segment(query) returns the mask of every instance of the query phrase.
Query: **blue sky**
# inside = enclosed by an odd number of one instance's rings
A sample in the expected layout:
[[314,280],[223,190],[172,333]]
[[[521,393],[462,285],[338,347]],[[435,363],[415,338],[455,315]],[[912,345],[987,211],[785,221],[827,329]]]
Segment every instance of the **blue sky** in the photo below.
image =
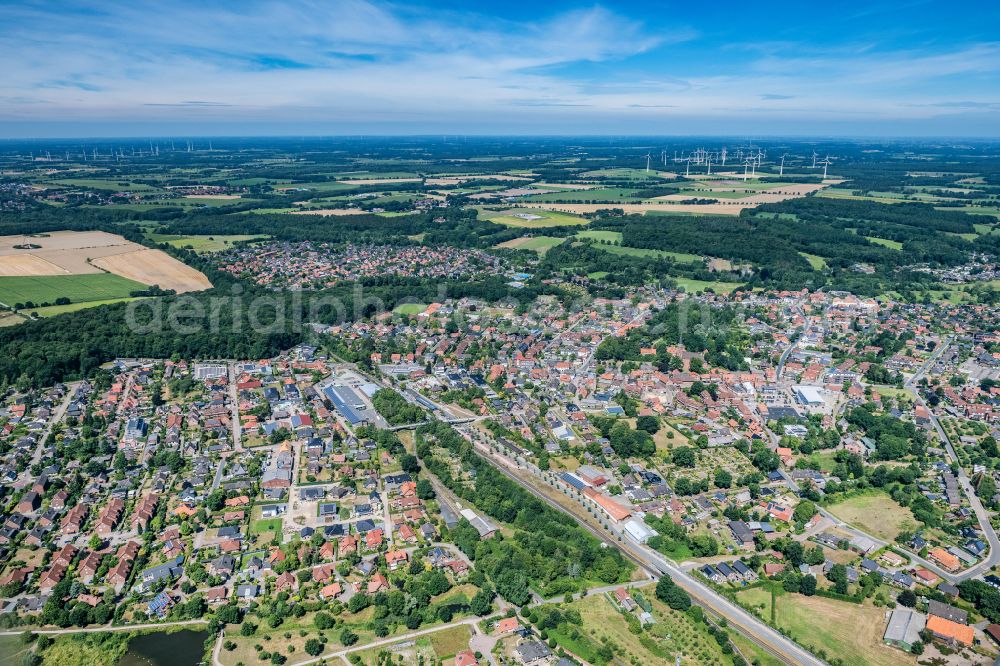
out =
[[0,2],[0,50],[4,55],[0,86],[0,137],[67,136],[383,134],[656,134],[900,136],[1000,136],[1000,3],[955,1],[781,2],[630,2],[626,3],[415,1],[396,4],[345,0],[240,1],[128,0]]

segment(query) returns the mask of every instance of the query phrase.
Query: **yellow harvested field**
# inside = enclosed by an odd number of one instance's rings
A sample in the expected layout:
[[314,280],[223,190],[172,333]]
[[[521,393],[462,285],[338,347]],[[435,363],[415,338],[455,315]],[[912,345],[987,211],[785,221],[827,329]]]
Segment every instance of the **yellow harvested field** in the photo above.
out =
[[29,236],[0,236],[0,275],[28,276],[37,275],[94,274],[103,272],[91,263],[92,259],[141,250],[143,246],[116,235],[98,231],[77,232],[73,231],[62,231]]
[[207,277],[195,269],[158,250],[144,248],[133,252],[104,257],[93,260],[93,264],[111,273],[149,285],[157,285],[163,289],[172,289],[179,293],[204,290],[212,287]]
[[290,214],[299,215],[341,216],[364,214],[368,212],[358,208],[347,208],[345,209],[309,209],[291,212]]
[[37,276],[70,274],[68,271],[40,257],[30,254],[7,256],[0,260],[0,276]]
[[135,245],[122,237],[102,231],[88,231],[84,232],[70,231],[60,231],[43,234],[7,236],[0,237],[0,256],[14,255],[25,251],[14,249],[15,245],[31,244],[40,246],[39,250],[30,250],[31,253],[38,254],[45,251],[65,249],[73,249],[94,248],[121,245]]
[[0,277],[31,277],[77,275],[95,275],[109,272],[146,285],[156,285],[163,289],[172,289],[180,293],[209,289],[212,285],[202,273],[165,253],[127,240],[121,236],[99,231],[61,231],[27,236],[0,236]]

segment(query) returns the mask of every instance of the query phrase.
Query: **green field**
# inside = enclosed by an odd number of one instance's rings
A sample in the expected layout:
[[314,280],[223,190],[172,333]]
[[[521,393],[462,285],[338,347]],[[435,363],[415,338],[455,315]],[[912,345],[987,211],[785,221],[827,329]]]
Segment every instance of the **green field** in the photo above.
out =
[[[292,193],[298,189],[302,189],[317,192],[336,192],[356,189],[360,185],[347,183],[340,181],[330,181],[328,182],[292,183],[279,185],[274,189],[285,188],[289,188],[286,190],[278,190]],[[385,185],[392,186],[391,182]]]
[[899,388],[888,386],[874,386],[872,387],[881,397],[890,397],[896,399],[903,399],[912,402],[914,401],[916,397],[912,389]]
[[553,192],[525,197],[524,201],[535,202],[580,202],[584,203],[599,202],[620,203],[624,202],[639,203],[643,200],[632,196],[640,190],[618,187],[603,187],[585,190]]
[[[779,586],[775,599],[773,624],[813,651],[824,650],[827,655],[834,656],[853,666],[899,666],[916,664],[916,657],[885,645],[881,640],[886,626],[884,609],[814,596],[809,597],[798,594],[784,593]],[[758,609],[762,618],[771,624],[771,592],[762,586],[737,593],[737,598],[742,605]]]
[[500,248],[526,250],[531,250],[536,252],[540,255],[544,255],[548,250],[562,243],[566,239],[562,238],[545,236],[528,236],[511,240],[493,247]]
[[77,187],[110,191],[154,192],[163,191],[158,188],[149,185],[122,180],[112,179],[101,179],[71,178],[69,179],[63,179],[47,181],[41,181],[36,184],[43,185],[58,185],[66,187]]
[[801,252],[799,254],[805,257],[814,270],[822,270],[828,267],[825,259],[817,255]]
[[403,315],[415,316],[421,313],[427,308],[427,304],[417,303],[405,303],[398,306],[392,311]]
[[123,302],[128,302],[141,299],[145,297],[126,297],[120,298],[89,301],[67,304],[69,305],[57,305],[35,308],[24,311],[27,313],[36,315],[42,317],[50,317],[66,313],[75,312],[83,309]]
[[575,237],[594,240],[600,242],[617,243],[621,243],[623,239],[623,235],[622,232],[603,230],[584,230],[577,233]]
[[645,169],[627,168],[615,168],[594,170],[581,173],[580,178],[600,178],[623,179],[641,180],[656,179],[672,179],[674,174],[669,174],[658,171],[652,167],[648,173]]
[[21,663],[22,658],[32,646],[23,644],[19,635],[13,636],[0,636],[0,666],[16,666]]
[[895,241],[876,237],[866,236],[865,238],[874,244],[881,245],[890,249],[897,250],[901,250],[903,246],[902,243]]
[[867,196],[859,196],[854,194],[853,191],[834,188],[826,188],[817,192],[816,196],[820,198],[847,199],[851,200],[872,201],[889,204],[900,203],[906,200],[898,198],[879,197]]
[[[480,211],[480,217],[495,223],[513,227],[532,228],[545,228],[588,224],[586,219],[575,215],[542,209],[526,208],[528,209],[513,209],[501,212],[487,211]],[[525,219],[513,216],[516,214],[526,214],[540,217],[542,219]]]
[[610,253],[624,256],[645,257],[671,258],[678,262],[685,263],[698,262],[703,261],[701,257],[692,254],[672,252],[660,250],[622,246],[597,244],[595,247]]
[[11,306],[30,301],[36,304],[53,303],[57,298],[66,297],[73,303],[96,301],[103,301],[127,297],[134,291],[146,289],[146,285],[109,273],[99,274],[42,276],[0,277],[0,302]]
[[710,288],[715,292],[727,294],[731,292],[742,285],[742,283],[714,281],[705,281],[679,277],[674,279],[677,283],[679,287],[684,287],[687,293],[695,293]]
[[191,249],[197,253],[207,253],[220,251],[231,247],[234,243],[244,241],[266,239],[267,235],[233,235],[203,236],[182,236],[150,233],[145,236],[154,243],[166,243],[174,247]]
[[893,541],[899,533],[915,529],[917,524],[910,509],[901,506],[885,493],[872,492],[866,494],[854,496],[826,507],[833,515],[875,537],[887,541]]

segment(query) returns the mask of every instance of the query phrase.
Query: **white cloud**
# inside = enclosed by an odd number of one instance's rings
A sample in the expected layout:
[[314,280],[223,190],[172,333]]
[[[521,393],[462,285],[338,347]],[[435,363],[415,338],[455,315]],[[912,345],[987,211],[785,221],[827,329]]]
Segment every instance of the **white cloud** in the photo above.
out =
[[[388,123],[496,118],[625,118],[666,119],[698,115],[721,118],[731,115],[799,118],[927,118],[953,113],[992,112],[1000,61],[999,43],[971,44],[937,52],[882,51],[873,43],[820,47],[784,41],[730,44],[721,51],[671,48],[700,38],[694,28],[652,26],[598,6],[527,21],[504,20],[471,12],[437,12],[408,5],[375,4],[361,0],[314,0],[217,4],[111,0],[103,3],[23,4],[4,9],[7,21],[0,29],[0,50],[8,56],[0,87],[0,120],[212,120],[343,123],[380,119]],[[575,65],[600,62],[601,76],[588,78]],[[704,74],[704,60],[726,62],[724,73]],[[968,100],[963,106],[948,105],[952,99]]]

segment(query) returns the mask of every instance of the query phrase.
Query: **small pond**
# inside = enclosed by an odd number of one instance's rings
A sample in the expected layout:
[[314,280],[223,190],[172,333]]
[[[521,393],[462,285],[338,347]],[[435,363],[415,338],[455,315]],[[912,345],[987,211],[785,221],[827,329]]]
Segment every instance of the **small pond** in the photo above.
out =
[[198,666],[205,652],[204,643],[209,635],[207,631],[184,630],[178,632],[168,633],[160,632],[141,635],[134,638],[129,642],[128,651],[116,666]]

